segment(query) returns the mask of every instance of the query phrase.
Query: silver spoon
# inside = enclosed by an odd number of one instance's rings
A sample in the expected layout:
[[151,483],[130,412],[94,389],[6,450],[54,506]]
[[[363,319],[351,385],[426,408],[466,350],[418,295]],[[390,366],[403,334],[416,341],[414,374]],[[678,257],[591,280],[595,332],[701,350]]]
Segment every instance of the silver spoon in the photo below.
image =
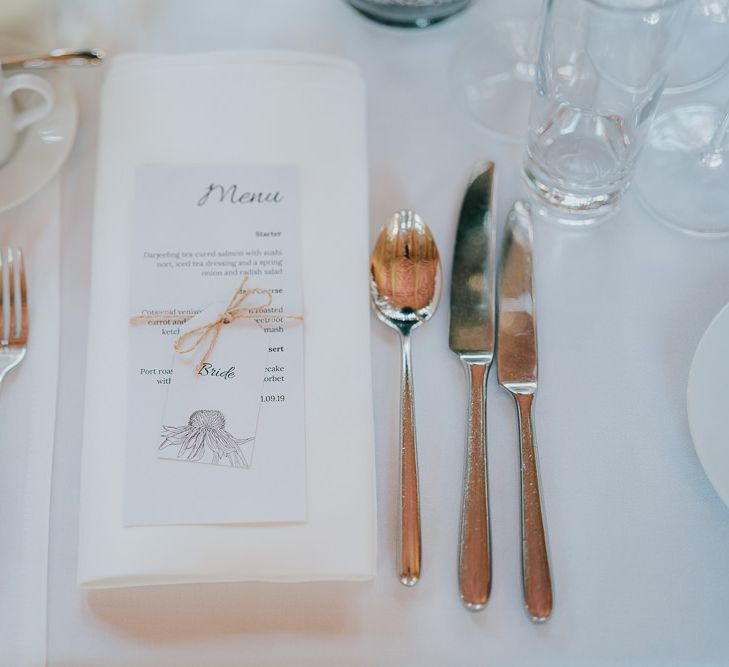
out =
[[442,282],[442,269],[438,250],[430,230],[415,212],[407,210],[398,211],[380,233],[372,253],[370,268],[370,295],[376,313],[379,319],[399,333],[402,353],[400,454],[400,487],[397,544],[397,565],[400,581],[407,586],[414,586],[420,577],[421,563],[421,537],[416,443],[410,338],[413,330],[433,315],[440,301]]
[[47,69],[62,66],[87,67],[102,64],[106,54],[102,49],[55,49],[45,54],[28,54],[0,56],[0,66],[6,69]]

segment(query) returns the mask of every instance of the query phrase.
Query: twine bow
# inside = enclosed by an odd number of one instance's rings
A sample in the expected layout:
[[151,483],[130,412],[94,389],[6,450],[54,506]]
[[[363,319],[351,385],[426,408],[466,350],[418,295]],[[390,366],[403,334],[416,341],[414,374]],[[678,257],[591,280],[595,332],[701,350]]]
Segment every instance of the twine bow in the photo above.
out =
[[[214,349],[223,326],[240,319],[262,318],[266,315],[260,312],[270,307],[274,299],[270,290],[259,288],[246,289],[245,287],[250,277],[246,276],[235,292],[225,308],[216,320],[194,328],[180,335],[174,342],[174,348],[177,353],[184,354],[192,352],[209,338],[206,350],[195,368],[197,374],[205,363]],[[244,305],[245,301],[255,294],[262,294],[267,298],[265,303],[253,306]],[[276,316],[291,319],[304,320],[302,315],[280,315]]]

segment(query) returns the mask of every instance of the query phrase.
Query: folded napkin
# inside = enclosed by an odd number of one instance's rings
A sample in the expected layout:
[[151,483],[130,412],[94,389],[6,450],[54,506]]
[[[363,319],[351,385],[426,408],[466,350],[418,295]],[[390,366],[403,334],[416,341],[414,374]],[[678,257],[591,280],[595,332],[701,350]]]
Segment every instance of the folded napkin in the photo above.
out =
[[[115,59],[103,89],[96,195],[85,423],[83,448],[78,579],[80,586],[97,588],[168,583],[260,580],[266,581],[363,580],[375,575],[376,524],[367,277],[368,236],[364,88],[357,67],[343,60],[302,54],[256,52],[172,56],[130,55]],[[143,165],[241,164],[294,164],[299,172],[303,279],[307,506],[304,523],[266,524],[125,526],[123,513],[127,415],[130,263],[129,253],[136,170]]]

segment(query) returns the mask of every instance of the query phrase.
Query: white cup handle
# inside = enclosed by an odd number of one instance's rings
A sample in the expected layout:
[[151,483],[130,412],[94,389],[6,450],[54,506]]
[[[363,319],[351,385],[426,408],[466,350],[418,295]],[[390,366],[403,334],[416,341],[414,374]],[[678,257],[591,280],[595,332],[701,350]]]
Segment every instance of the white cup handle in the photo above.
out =
[[14,122],[14,131],[19,132],[28,126],[44,118],[53,108],[54,100],[54,92],[50,83],[41,77],[31,74],[22,73],[5,78],[2,88],[2,94],[8,98],[16,91],[27,89],[37,93],[44,99],[40,103],[16,115]]

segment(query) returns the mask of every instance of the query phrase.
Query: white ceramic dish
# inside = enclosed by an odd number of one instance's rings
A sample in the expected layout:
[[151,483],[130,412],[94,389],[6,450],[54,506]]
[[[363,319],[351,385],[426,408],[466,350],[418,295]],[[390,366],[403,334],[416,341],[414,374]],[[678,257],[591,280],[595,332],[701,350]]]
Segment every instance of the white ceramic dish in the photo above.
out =
[[687,395],[687,403],[690,432],[700,461],[709,479],[722,500],[729,506],[729,303],[714,318],[704,334],[697,348],[690,368]]
[[[10,209],[24,202],[46,185],[58,171],[68,155],[73,145],[78,119],[77,104],[73,89],[61,71],[57,69],[35,73],[45,78],[53,85],[56,99],[53,109],[48,116],[30,126],[20,135],[12,156],[0,168],[0,212]],[[0,36],[0,53],[4,55],[37,51],[37,47],[15,38]]]

